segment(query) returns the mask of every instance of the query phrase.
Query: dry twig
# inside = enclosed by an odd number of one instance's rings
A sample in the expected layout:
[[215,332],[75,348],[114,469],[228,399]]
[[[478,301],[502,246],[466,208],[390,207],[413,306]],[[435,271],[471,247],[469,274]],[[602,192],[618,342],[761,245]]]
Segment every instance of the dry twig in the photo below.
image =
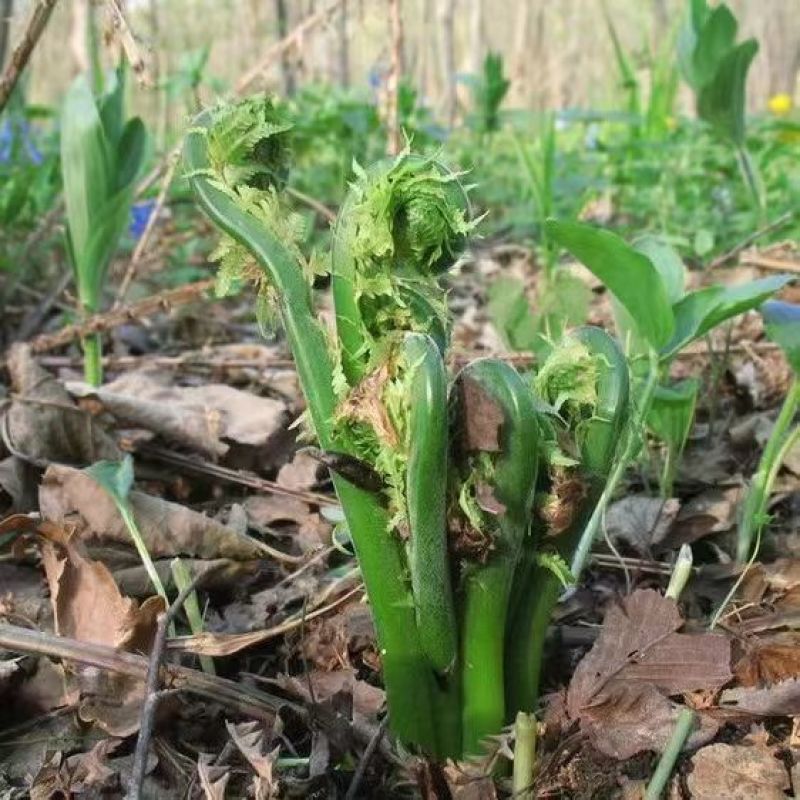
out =
[[794,209],[786,212],[765,226],[753,232],[725,253],[713,260],[709,266],[709,269],[713,269],[723,266],[736,258],[745,249],[758,239],[782,227],[793,219],[795,213]]
[[21,75],[43,31],[47,24],[57,0],[38,0],[32,11],[20,40],[12,53],[8,64],[0,80],[0,112],[3,110]]
[[119,0],[106,0],[106,7],[110,21],[111,27],[118,39],[140,86],[147,88],[153,87],[153,82],[146,70],[146,63],[139,46],[125,16],[124,10]]
[[73,341],[95,333],[100,333],[114,328],[122,324],[161,312],[195,301],[214,287],[215,282],[212,278],[161,292],[146,298],[136,303],[92,316],[80,323],[67,326],[55,333],[39,336],[30,343],[32,353],[43,353],[66,345]]

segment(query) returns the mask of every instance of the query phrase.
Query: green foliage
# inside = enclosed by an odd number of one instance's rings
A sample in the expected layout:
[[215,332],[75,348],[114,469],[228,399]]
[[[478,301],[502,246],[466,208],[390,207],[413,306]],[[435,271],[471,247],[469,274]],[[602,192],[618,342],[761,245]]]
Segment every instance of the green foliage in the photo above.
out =
[[[125,71],[121,68],[109,79],[106,93],[96,99],[83,75],[77,78],[66,95],[61,118],[61,158],[67,221],[69,253],[74,270],[78,296],[82,309],[90,314],[99,310],[108,267],[128,222],[136,181],[144,156],[146,136],[143,124],[139,118],[126,119],[124,111]],[[86,359],[87,382],[100,383],[99,349],[94,345],[95,358]]]
[[[627,415],[627,367],[602,331],[550,345],[552,352],[540,396],[510,365],[487,358],[463,368],[449,394],[444,360],[449,322],[441,276],[457,259],[474,224],[459,177],[433,158],[406,153],[357,171],[334,232],[331,263],[337,339],[330,343],[318,321],[309,279],[299,248],[276,227],[281,208],[276,181],[252,182],[265,172],[258,152],[282,153],[280,148],[264,148],[265,140],[288,132],[264,127],[267,105],[245,101],[236,108],[200,115],[185,144],[190,181],[204,210],[267,280],[292,350],[317,439],[340,460],[334,480],[374,612],[393,727],[400,738],[440,758],[477,753],[483,738],[498,732],[521,706],[534,708],[535,693],[513,693],[511,687],[522,681],[531,689],[523,663],[505,658],[515,593],[521,596],[531,569],[543,572],[556,583],[566,578],[570,548],[542,547],[531,525],[540,466],[549,472],[541,479],[558,495],[557,469],[581,470],[585,461],[589,481],[614,453],[620,420]],[[577,499],[571,513],[584,516],[596,493]],[[265,215],[264,199],[273,197],[275,206]],[[545,632],[534,625],[534,633],[540,646]],[[559,448],[579,456],[557,458]],[[554,598],[548,587],[545,611]]]
[[464,78],[472,92],[473,100],[473,112],[471,118],[471,124],[474,130],[481,134],[493,133],[501,128],[500,108],[510,86],[510,82],[504,75],[502,54],[497,53],[488,53],[484,60],[482,73],[477,76],[468,76]]

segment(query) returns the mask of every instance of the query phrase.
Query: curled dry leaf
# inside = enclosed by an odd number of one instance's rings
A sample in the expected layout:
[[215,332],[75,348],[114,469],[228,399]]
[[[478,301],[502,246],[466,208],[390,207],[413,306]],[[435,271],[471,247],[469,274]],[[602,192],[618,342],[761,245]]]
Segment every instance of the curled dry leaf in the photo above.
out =
[[612,540],[622,541],[634,548],[637,552],[645,554],[650,552],[654,546],[661,544],[668,534],[680,508],[680,502],[674,498],[665,500],[643,495],[631,495],[614,503],[609,507],[606,517],[606,529]]
[[683,543],[690,544],[709,535],[731,530],[736,523],[737,505],[741,498],[742,491],[739,486],[725,489],[710,489],[691,499],[682,506],[668,534],[662,542],[663,550],[677,550]]
[[[202,514],[180,505],[137,491],[131,491],[129,497],[135,518],[149,553],[154,559],[187,555],[206,559],[227,558],[239,560],[251,560],[261,558],[264,552],[258,541],[229,528]],[[76,537],[86,542],[115,542],[130,545],[130,534],[111,496],[85,472],[54,464],[46,471],[39,492],[41,513],[48,519],[65,521],[74,526]]]
[[2,422],[3,433],[8,449],[28,460],[38,463],[56,462],[83,465],[102,459],[118,459],[121,453],[114,440],[95,417],[83,409],[78,408],[63,385],[36,363],[26,346],[18,345],[10,348],[7,363],[15,396],[5,412]]
[[449,763],[444,769],[444,775],[453,800],[496,800],[497,792],[494,781],[481,766],[469,764],[457,764]]
[[203,753],[199,755],[197,767],[200,784],[203,791],[205,800],[224,800],[226,787],[230,778],[230,771],[228,767],[218,766],[213,764],[214,757],[209,754]]
[[[567,709],[571,719],[580,720],[583,727],[591,734],[598,749],[616,758],[626,758],[644,750],[663,748],[672,731],[678,708],[667,699],[667,695],[720,687],[731,679],[730,660],[730,643],[726,637],[714,634],[692,635],[677,633],[683,622],[675,602],[652,590],[638,590],[607,611],[601,631],[592,649],[577,667],[567,693]],[[688,739],[691,747],[712,737],[717,726],[701,715],[700,728]]]
[[212,457],[224,456],[228,451],[228,442],[261,447],[268,445],[273,437],[283,432],[289,421],[286,406],[281,401],[248,393],[222,384],[208,384],[200,386],[171,386],[169,372],[141,370],[128,373],[98,389],[81,384],[70,384],[69,388],[75,395],[96,397],[107,411],[120,423],[149,431],[168,441],[181,444]]
[[776,758],[773,749],[763,744],[748,746],[737,746],[721,743],[717,743],[703,748],[695,754],[692,760],[692,770],[688,777],[688,784],[693,800],[753,800],[786,800],[786,792],[790,787],[789,776],[783,763]]
[[[89,559],[81,542],[66,530],[52,523],[43,522],[39,530],[44,540],[42,546],[42,560],[51,594],[56,634],[79,640],[100,644],[135,653],[148,653],[152,645],[158,615],[164,610],[163,598],[150,596],[141,606],[133,600],[122,596],[105,564]],[[95,721],[103,729],[115,736],[127,736],[137,730],[143,693],[143,683],[126,676],[110,674],[93,668],[75,665],[74,671],[81,694],[80,716],[85,722]]]
[[268,800],[277,797],[278,783],[274,776],[274,767],[280,751],[280,743],[273,748],[274,738],[274,730],[267,731],[261,722],[247,722],[236,725],[226,721],[226,727],[233,742],[255,773],[253,784],[254,795],[257,800]]

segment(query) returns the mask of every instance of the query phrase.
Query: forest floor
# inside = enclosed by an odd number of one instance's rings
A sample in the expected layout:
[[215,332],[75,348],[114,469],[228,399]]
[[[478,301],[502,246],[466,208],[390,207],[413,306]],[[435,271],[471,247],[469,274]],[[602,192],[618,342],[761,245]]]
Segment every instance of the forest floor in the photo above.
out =
[[[156,306],[143,318],[123,314],[106,333],[106,383],[94,390],[82,383],[78,346],[16,345],[5,353],[0,452],[0,653],[0,798],[122,797],[131,779],[138,737],[149,737],[142,797],[445,797],[482,800],[507,795],[505,780],[486,778],[486,763],[432,767],[402,751],[385,731],[380,669],[370,616],[349,544],[333,535],[340,514],[326,470],[297,439],[293,425],[303,408],[291,359],[279,338],[260,339],[247,295],[217,302],[199,294]],[[548,639],[535,797],[643,797],[643,790],[682,708],[694,709],[696,725],[667,790],[669,798],[783,798],[800,792],[800,447],[789,452],[772,501],[769,534],[712,634],[707,622],[741,574],[733,561],[738,505],[790,381],[790,371],[778,349],[765,340],[759,315],[751,314],[679,358],[674,375],[700,375],[704,383],[698,415],[678,473],[674,498],[660,499],[647,457],[630,473],[624,491],[608,510],[605,543],[598,544],[584,581],[557,608]],[[466,259],[451,281],[455,351],[460,359],[504,350],[486,315],[486,286],[500,271],[525,278],[534,306],[538,287],[531,255],[524,247],[485,244]],[[121,507],[129,511],[168,591],[176,557],[194,581],[204,630],[192,632],[181,612],[173,620],[180,635],[157,624],[163,608],[137,555]],[[789,248],[745,252],[719,272],[727,283],[763,275],[772,258],[800,272],[800,256]],[[662,594],[681,544],[693,546],[694,572],[677,606]],[[135,484],[129,494],[124,469],[99,477],[82,469],[103,458],[118,462],[129,453],[135,465]],[[587,274],[574,267],[593,290],[591,322],[611,326],[608,298]],[[155,694],[144,680],[152,653],[161,658],[163,682],[153,714],[141,702]],[[513,748],[510,731],[492,744],[493,758],[505,759]],[[679,687],[700,670],[708,690],[688,693]],[[602,698],[587,680],[588,671],[604,677]],[[691,273],[697,285],[715,275]]]

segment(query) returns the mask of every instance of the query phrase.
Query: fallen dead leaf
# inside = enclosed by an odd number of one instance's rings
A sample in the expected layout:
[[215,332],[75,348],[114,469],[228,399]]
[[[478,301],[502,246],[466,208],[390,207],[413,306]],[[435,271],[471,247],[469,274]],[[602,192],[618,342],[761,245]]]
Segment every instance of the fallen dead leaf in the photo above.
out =
[[217,766],[213,764],[214,756],[205,753],[201,753],[198,759],[197,768],[200,784],[203,791],[205,800],[224,800],[226,787],[230,777],[230,769],[227,767]]
[[695,754],[692,760],[692,770],[687,780],[693,800],[753,800],[786,800],[786,792],[790,787],[789,776],[783,763],[775,757],[773,749],[764,745],[738,746],[722,743],[705,746]]
[[[246,561],[263,557],[264,549],[257,540],[237,532],[202,514],[180,505],[137,491],[131,491],[129,498],[137,524],[149,553],[154,558],[165,558],[180,555],[192,556],[206,559],[227,558]],[[86,473],[69,467],[53,465],[44,474],[39,493],[41,513],[48,519],[68,522],[74,527],[76,537],[86,542],[116,542],[130,545],[130,536],[124,521],[109,494]]]
[[680,503],[675,497],[665,500],[643,495],[630,495],[610,505],[606,518],[606,530],[612,540],[623,541],[639,553],[646,554],[650,553],[653,547],[662,543],[666,537],[679,511]]
[[253,793],[256,800],[270,800],[278,796],[278,783],[274,774],[274,769],[280,750],[280,744],[273,747],[275,736],[275,730],[267,731],[261,722],[247,722],[236,725],[230,722],[226,722],[226,727],[233,742],[255,773],[253,781]]
[[782,632],[763,638],[750,637],[743,642],[745,652],[735,665],[734,670],[738,685],[742,687],[767,686],[800,676],[800,635],[794,632]]
[[709,489],[692,498],[681,507],[670,530],[661,543],[663,550],[676,550],[683,544],[690,544],[709,535],[731,530],[736,523],[738,503],[741,498],[742,490],[736,486],[726,489]]
[[224,456],[228,451],[230,442],[258,447],[266,447],[274,436],[283,433],[290,420],[284,403],[269,397],[262,397],[222,384],[206,384],[199,386],[171,386],[171,374],[162,370],[142,370],[127,373],[98,389],[84,384],[69,384],[70,391],[78,397],[96,397],[107,411],[123,424],[144,429],[170,442],[181,444],[213,457]]
[[[105,565],[88,558],[81,542],[64,529],[50,522],[42,522],[39,531],[44,540],[42,546],[42,560],[51,595],[56,633],[69,638],[105,645],[130,652],[149,653],[155,633],[157,617],[166,608],[162,597],[150,597],[141,606],[133,600],[123,597]],[[143,683],[126,676],[113,674],[81,665],[72,666],[82,698],[78,714],[85,722],[96,722],[102,729],[115,736],[128,736],[138,729],[140,707],[143,697]]]
[[719,707],[723,709],[749,715],[766,716],[793,716],[800,715],[800,678],[792,678],[764,688],[752,687],[737,687],[725,690],[720,694]]
[[11,348],[6,363],[11,376],[14,397],[0,422],[8,449],[38,463],[57,462],[84,466],[100,459],[119,459],[121,453],[114,440],[93,415],[77,407],[63,385],[36,363],[25,345],[16,345]]
[[458,764],[448,763],[443,771],[453,800],[496,800],[497,792],[494,781],[481,767],[468,764]]
[[[567,693],[567,709],[571,719],[580,720],[583,727],[593,735],[595,746],[601,751],[616,758],[626,758],[647,749],[661,749],[670,736],[679,707],[667,700],[667,695],[720,687],[730,680],[730,643],[726,637],[714,634],[693,635],[677,633],[683,622],[675,602],[652,590],[639,590],[609,608],[597,640],[591,650],[577,666]],[[700,728],[689,737],[689,746],[695,746],[713,736],[717,726],[711,720],[699,714]]]

